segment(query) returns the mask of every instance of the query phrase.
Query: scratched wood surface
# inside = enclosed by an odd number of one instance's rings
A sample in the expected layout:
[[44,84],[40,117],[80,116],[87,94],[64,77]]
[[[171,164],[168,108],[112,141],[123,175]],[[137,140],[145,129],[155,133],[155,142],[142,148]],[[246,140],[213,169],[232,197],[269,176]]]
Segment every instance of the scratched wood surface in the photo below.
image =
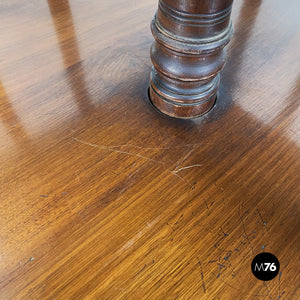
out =
[[[0,299],[299,299],[299,244],[300,158],[299,152],[300,36],[299,1],[253,0],[236,1],[232,16],[236,32],[228,48],[228,61],[222,73],[222,82],[216,107],[204,117],[193,120],[176,120],[158,113],[148,101],[147,94],[151,64],[148,51],[153,40],[148,26],[157,7],[156,0],[23,1],[2,0],[0,6]],[[281,265],[280,273],[274,280],[267,282],[258,281],[251,273],[250,266],[253,256],[264,251],[277,255]]]

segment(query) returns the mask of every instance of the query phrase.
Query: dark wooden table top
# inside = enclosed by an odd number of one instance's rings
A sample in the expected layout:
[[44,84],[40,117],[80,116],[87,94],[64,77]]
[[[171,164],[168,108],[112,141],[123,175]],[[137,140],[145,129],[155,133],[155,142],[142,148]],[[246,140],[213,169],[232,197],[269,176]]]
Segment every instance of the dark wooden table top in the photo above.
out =
[[[158,3],[154,0],[26,1],[2,0],[0,7],[0,299],[291,299],[300,299],[299,270],[300,130],[299,96],[300,92],[300,32],[299,1],[265,0],[236,1],[233,8],[234,36],[227,49],[228,60],[224,70],[217,105],[206,116],[193,120],[177,120],[162,115],[153,108],[147,96],[151,63],[148,52],[153,41],[149,27]],[[281,269],[276,278],[267,283],[253,277],[250,266],[254,256],[262,251],[271,252],[279,258]]]

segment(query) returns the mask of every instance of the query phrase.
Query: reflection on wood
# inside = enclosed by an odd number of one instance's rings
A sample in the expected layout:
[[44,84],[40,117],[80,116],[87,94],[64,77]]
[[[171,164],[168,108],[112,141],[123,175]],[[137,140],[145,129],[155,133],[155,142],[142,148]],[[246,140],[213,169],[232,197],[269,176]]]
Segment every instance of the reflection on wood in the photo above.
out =
[[[7,130],[0,131],[0,140],[4,141],[8,131],[13,139],[21,133],[9,129],[10,122],[20,122],[5,94],[15,96],[17,90],[24,90],[26,97],[18,97],[18,114],[30,111],[30,116],[49,129],[42,135],[31,135],[34,145],[20,139],[16,145],[0,147],[0,299],[234,299],[296,299],[300,298],[298,278],[299,230],[300,161],[298,128],[299,72],[289,73],[300,57],[295,51],[300,45],[299,35],[289,40],[289,47],[275,48],[273,56],[264,57],[271,44],[258,39],[256,44],[243,41],[243,35],[227,49],[230,58],[242,44],[243,55],[252,53],[254,61],[266,59],[266,64],[276,66],[276,74],[281,74],[282,94],[278,95],[266,88],[263,100],[271,107],[263,122],[256,114],[261,108],[261,100],[255,88],[241,89],[235,83],[245,84],[249,82],[248,70],[254,62],[232,58],[224,71],[226,85],[219,90],[223,95],[215,108],[204,117],[193,120],[179,120],[167,117],[154,110],[147,98],[146,91],[151,64],[149,53],[152,37],[147,25],[157,4],[150,0],[133,3],[126,0],[116,1],[72,1],[73,21],[65,1],[49,1],[50,6],[61,7],[50,16],[48,7],[37,1],[35,11],[26,0],[11,8],[11,1],[1,1],[1,25],[4,29],[19,28],[25,39],[12,35],[7,38],[5,47],[0,47],[0,56],[17,62],[13,64],[1,64],[1,78],[15,75],[14,83],[1,88],[1,121]],[[246,1],[235,23],[242,28],[247,24],[256,22],[251,32],[255,35],[263,14],[267,30],[275,30],[281,36],[288,32],[290,23],[274,22],[274,15],[281,13],[281,0],[264,1],[257,16],[251,1]],[[16,46],[22,42],[35,59],[39,54],[28,46],[36,31],[54,35],[38,50],[52,61],[60,58],[52,47],[61,49],[66,74],[73,68],[74,74],[69,76],[49,65],[44,65],[25,81],[19,75],[33,58],[21,58],[25,51]],[[274,253],[282,264],[278,276],[270,282],[259,281],[251,274],[250,265],[254,255],[264,251]],[[66,84],[70,86],[78,102],[82,101],[81,113],[65,118],[61,115],[73,102]],[[254,69],[250,77],[265,86],[276,86],[278,76],[263,76]],[[88,87],[93,99],[99,94],[101,80],[105,78],[105,90],[98,105],[88,106],[91,99],[83,84],[88,77]],[[289,19],[298,29],[300,21],[296,9],[286,9]],[[240,102],[247,97],[253,101],[254,113],[246,112]],[[58,25],[55,32],[47,31],[52,17]],[[81,59],[74,43],[81,52],[85,68],[76,69]],[[82,35],[78,40],[74,31],[68,27],[72,24]],[[288,55],[285,60],[277,60],[285,50]],[[53,107],[51,118],[42,118]],[[278,108],[279,114],[273,115],[273,106]],[[258,52],[257,43],[262,47]]]
[[[75,99],[79,109],[82,113],[86,113],[90,110],[91,106],[89,103],[89,94],[85,82],[83,65],[80,56],[76,33],[73,22],[72,14],[69,2],[68,0],[58,1],[47,0],[54,25],[59,47],[64,63],[66,73]],[[67,33],[65,32],[67,27]]]
[[0,82],[0,121],[4,126],[6,130],[9,135],[15,142],[19,147],[23,148],[25,144],[29,142],[29,139],[25,130],[22,125],[18,116],[15,112],[13,107],[10,102],[7,96],[3,85],[1,81]]

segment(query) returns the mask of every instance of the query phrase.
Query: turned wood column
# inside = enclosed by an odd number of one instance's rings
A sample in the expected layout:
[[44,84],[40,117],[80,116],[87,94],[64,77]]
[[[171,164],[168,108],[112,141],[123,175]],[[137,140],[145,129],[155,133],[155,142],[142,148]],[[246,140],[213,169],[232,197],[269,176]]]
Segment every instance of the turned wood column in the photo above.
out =
[[153,65],[150,78],[150,98],[152,102],[159,110],[168,115],[180,118],[193,118],[208,112],[214,105],[220,80],[219,73],[224,66],[226,57],[224,48],[232,36],[232,25],[230,19],[232,0],[159,0],[158,9],[152,21],[151,26],[152,33],[155,39],[150,51]]

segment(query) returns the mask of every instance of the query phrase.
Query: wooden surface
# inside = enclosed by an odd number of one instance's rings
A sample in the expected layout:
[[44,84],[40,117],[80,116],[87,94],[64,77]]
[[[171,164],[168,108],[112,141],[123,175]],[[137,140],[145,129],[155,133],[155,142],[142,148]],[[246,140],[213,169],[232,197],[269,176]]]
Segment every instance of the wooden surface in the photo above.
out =
[[[148,26],[157,7],[157,0],[133,1],[124,0],[112,1],[26,1],[4,0],[0,4],[0,299],[299,299],[299,193],[299,154],[300,34],[299,1],[266,0],[262,1],[245,0],[235,2],[232,16],[236,32],[228,48],[228,61],[222,73],[222,82],[216,107],[204,117],[192,121],[176,120],[158,113],[147,100],[147,92],[151,65],[149,50],[153,40]],[[274,280],[267,282],[258,281],[251,273],[250,265],[254,255],[263,251],[277,255],[281,265],[280,273]]]

